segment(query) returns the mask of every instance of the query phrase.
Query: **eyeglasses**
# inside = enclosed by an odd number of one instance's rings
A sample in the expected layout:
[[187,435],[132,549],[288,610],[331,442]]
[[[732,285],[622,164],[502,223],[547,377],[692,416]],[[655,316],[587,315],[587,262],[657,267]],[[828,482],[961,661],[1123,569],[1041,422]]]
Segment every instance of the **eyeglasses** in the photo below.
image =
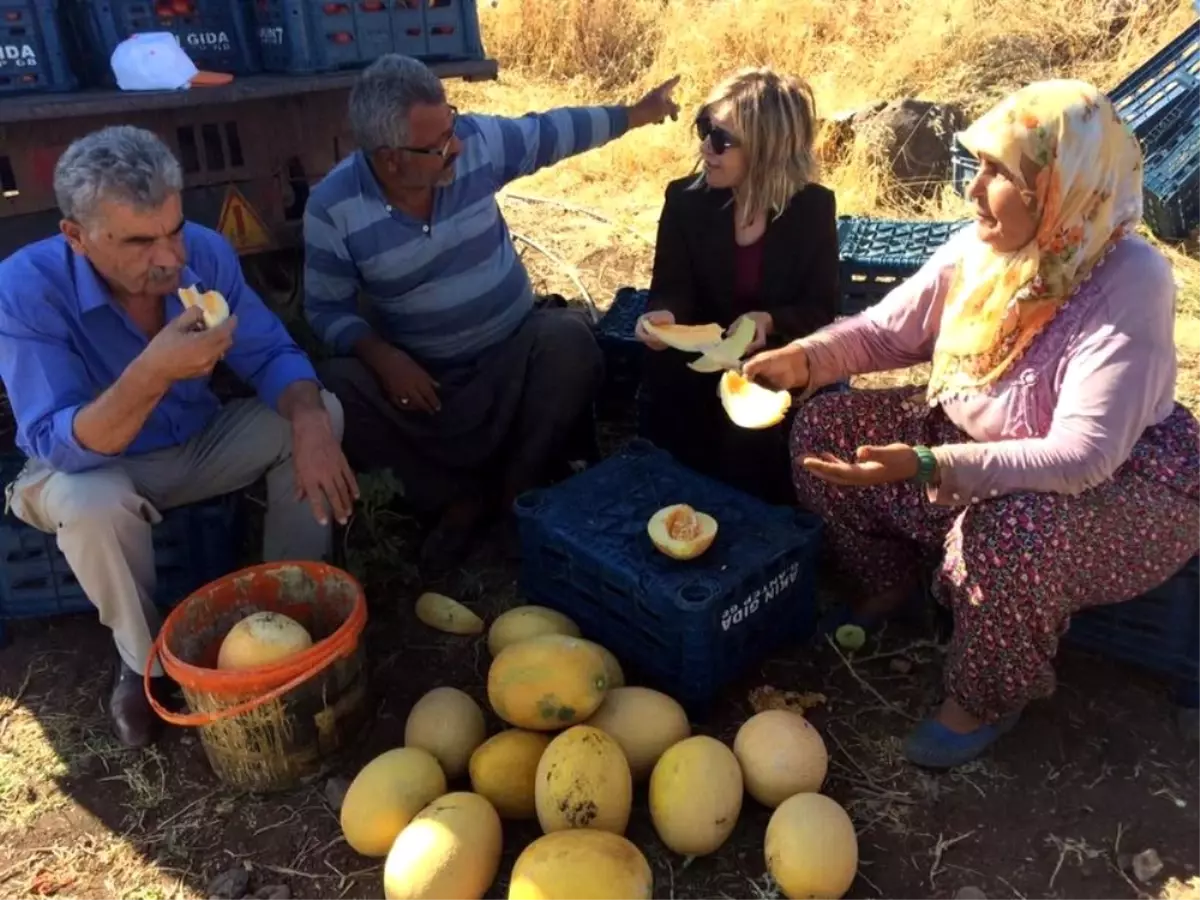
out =
[[736,147],[740,144],[735,137],[726,130],[713,124],[710,116],[703,114],[698,116],[695,122],[697,134],[701,142],[708,141],[713,153],[719,156],[732,147]]
[[454,136],[459,112],[456,107],[450,105],[451,123],[449,132],[444,142],[438,147],[403,147],[399,149],[412,154],[440,157],[444,159],[449,155],[449,149]]

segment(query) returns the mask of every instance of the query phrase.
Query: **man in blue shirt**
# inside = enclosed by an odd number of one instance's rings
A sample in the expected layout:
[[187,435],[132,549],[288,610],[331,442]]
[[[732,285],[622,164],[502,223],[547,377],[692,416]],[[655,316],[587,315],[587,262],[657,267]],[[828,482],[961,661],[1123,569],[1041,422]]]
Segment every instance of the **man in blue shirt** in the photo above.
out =
[[[634,105],[559,109],[517,118],[459,114],[447,101],[442,84],[419,60],[387,54],[366,69],[351,92],[349,118],[359,150],[337,165],[310,194],[305,217],[305,307],[311,326],[337,357],[321,374],[346,407],[347,448],[359,468],[391,467],[402,478],[408,502],[441,518],[423,548],[423,563],[438,571],[458,558],[488,508],[509,508],[515,495],[544,481],[586,415],[603,374],[603,360],[586,318],[565,310],[536,309],[533,290],[494,196],[505,184],[565,158],[602,145],[634,128],[676,116],[672,79]],[[366,315],[360,309],[360,293],[368,303]]]
[[[181,204],[182,174],[179,164],[155,134],[134,127],[114,127],[91,134],[70,145],[57,164],[53,181],[62,216],[61,235],[29,245],[0,263],[0,372],[17,424],[17,442],[29,461],[7,492],[14,514],[35,527],[52,533],[84,592],[112,631],[119,656],[110,709],[116,733],[126,745],[143,746],[153,740],[158,722],[143,694],[142,674],[159,620],[152,599],[156,588],[151,526],[162,519],[159,511],[241,489],[266,475],[268,498],[263,552],[266,559],[320,559],[330,548],[330,514],[345,522],[358,489],[340,448],[342,410],[333,396],[322,392],[311,363],[243,279],[238,257],[219,234],[184,221]],[[213,368],[222,358],[259,396],[221,406],[208,385]],[[192,286],[224,295],[230,314],[224,322],[205,328],[199,308],[184,309],[177,291]]]

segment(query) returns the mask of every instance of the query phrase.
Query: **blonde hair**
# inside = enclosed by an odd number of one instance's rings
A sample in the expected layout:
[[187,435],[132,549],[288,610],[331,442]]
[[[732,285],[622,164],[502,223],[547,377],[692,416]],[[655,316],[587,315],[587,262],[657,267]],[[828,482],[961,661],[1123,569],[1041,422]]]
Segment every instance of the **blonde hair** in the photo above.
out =
[[[818,179],[819,167],[813,148],[815,132],[815,103],[811,87],[801,79],[764,68],[745,68],[725,79],[712,90],[700,112],[722,118],[748,158],[746,181],[735,191],[742,223],[747,223],[761,213],[777,216],[783,212],[794,195]],[[693,187],[706,185],[702,174]]]

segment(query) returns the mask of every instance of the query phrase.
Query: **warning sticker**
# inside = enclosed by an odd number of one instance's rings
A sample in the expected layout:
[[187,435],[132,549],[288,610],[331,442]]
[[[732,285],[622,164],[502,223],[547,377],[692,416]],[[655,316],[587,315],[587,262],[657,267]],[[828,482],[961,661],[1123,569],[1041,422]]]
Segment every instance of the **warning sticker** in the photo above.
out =
[[272,242],[266,227],[262,220],[235,185],[230,185],[226,194],[220,214],[217,229],[240,252],[246,252],[270,248]]

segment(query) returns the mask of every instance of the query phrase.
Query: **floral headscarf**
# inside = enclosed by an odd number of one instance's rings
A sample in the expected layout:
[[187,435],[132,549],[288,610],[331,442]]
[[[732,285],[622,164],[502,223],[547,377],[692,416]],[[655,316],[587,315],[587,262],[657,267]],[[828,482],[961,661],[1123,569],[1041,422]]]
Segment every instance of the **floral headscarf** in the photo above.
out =
[[1031,344],[1116,241],[1135,226],[1142,217],[1142,152],[1136,139],[1116,113],[1110,101],[1094,87],[1081,81],[1056,80],[1035,83],[1008,96],[958,137],[971,154],[992,158],[1008,170],[1025,193],[1039,223],[1035,239],[1019,251],[1001,254],[980,241],[970,242],[953,274],[934,351],[928,401],[981,390],[1001,377]]

